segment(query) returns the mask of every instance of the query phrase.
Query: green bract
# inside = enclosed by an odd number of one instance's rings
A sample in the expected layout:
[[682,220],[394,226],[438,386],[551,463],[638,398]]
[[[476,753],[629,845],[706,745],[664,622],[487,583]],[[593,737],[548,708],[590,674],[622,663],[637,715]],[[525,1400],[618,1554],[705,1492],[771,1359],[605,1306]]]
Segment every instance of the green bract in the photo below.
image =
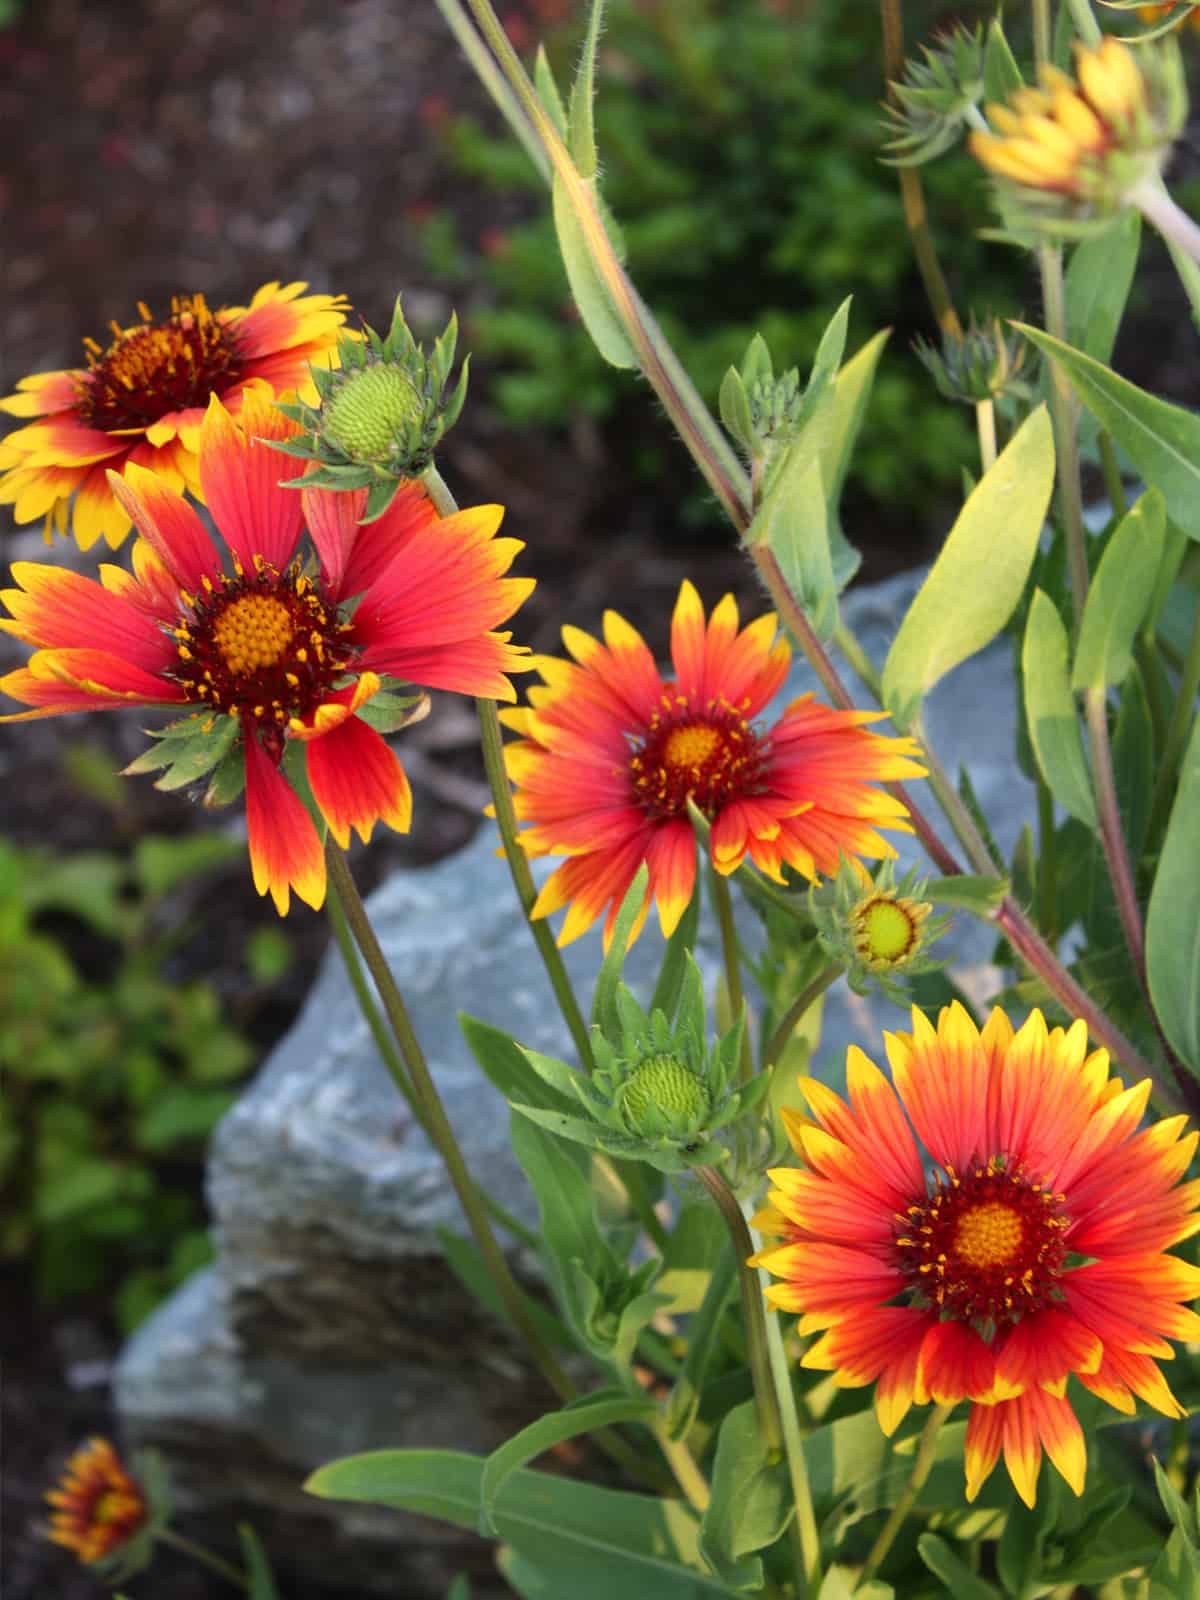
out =
[[980,27],[970,30],[960,26],[936,43],[935,48],[923,47],[924,61],[907,61],[903,78],[892,86],[893,101],[886,107],[892,135],[887,146],[888,159],[893,165],[916,166],[929,161],[952,147],[960,138],[971,112],[976,108],[985,91],[983,38]]
[[388,334],[383,338],[366,326],[362,338],[346,335],[338,340],[336,369],[314,365],[309,368],[320,398],[317,408],[301,402],[280,404],[280,408],[306,430],[301,436],[271,443],[275,449],[317,463],[317,469],[289,482],[290,487],[369,491],[363,522],[374,520],[388,508],[401,483],[419,477],[430,465],[436,445],[457,420],[467,392],[468,364],[465,360],[454,388],[447,391],[457,343],[457,321],[453,315],[429,355],[412,337],[397,297]]
[[583,1116],[517,1103],[513,1108],[558,1135],[619,1158],[643,1161],[668,1174],[725,1160],[726,1150],[713,1136],[740,1115],[759,1105],[768,1084],[766,1075],[735,1085],[742,1048],[743,1023],[739,1022],[710,1046],[706,1042],[703,979],[689,954],[675,1023],[657,1008],[647,1015],[627,987],[619,983],[615,996],[616,1028],[591,1030],[596,1070],[590,1078],[558,1060],[527,1050],[522,1053],[545,1083],[583,1108]]

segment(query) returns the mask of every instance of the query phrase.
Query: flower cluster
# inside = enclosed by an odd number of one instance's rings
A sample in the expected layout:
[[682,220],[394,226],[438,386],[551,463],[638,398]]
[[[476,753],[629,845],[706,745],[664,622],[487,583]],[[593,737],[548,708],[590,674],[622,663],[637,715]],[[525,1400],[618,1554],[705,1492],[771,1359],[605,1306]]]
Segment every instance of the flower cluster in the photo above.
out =
[[766,1291],[777,1308],[800,1314],[800,1332],[822,1334],[802,1358],[805,1366],[834,1372],[843,1386],[875,1384],[875,1411],[884,1433],[892,1434],[913,1404],[970,1402],[966,1439],[967,1497],[972,1500],[1002,1454],[1018,1494],[1032,1506],[1043,1450],[1077,1493],[1083,1491],[1085,1439],[1066,1392],[1070,1376],[1121,1412],[1132,1413],[1136,1397],[1171,1418],[1185,1415],[1157,1364],[1172,1355],[1169,1341],[1200,1337],[1200,1318],[1185,1306],[1200,1293],[1200,1269],[1167,1251],[1200,1229],[1200,1184],[1182,1182],[1200,1137],[1176,1116],[1142,1128],[1150,1083],[1127,1087],[1109,1073],[1107,1051],[1088,1052],[1085,1023],[1050,1030],[1036,1009],[1019,1031],[996,1009],[981,1032],[958,1004],[941,1012],[936,1028],[914,1007],[911,1033],[885,1036],[895,1086],[854,1046],[847,1057],[848,1103],[811,1077],[800,1080],[813,1117],[783,1112],[801,1167],[774,1169],[768,1206],[753,1220],[761,1232],[776,1239],[754,1259],[780,1281]]

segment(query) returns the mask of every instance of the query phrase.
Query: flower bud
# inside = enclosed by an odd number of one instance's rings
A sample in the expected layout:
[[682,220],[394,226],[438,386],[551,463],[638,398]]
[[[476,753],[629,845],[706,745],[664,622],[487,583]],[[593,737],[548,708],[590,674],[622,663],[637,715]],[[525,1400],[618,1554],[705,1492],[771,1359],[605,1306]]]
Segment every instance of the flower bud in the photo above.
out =
[[662,1137],[687,1140],[703,1127],[711,1107],[711,1098],[703,1081],[674,1054],[662,1053],[647,1057],[617,1091],[617,1103],[629,1131],[636,1136],[654,1138]]
[[984,55],[982,30],[959,27],[924,51],[925,61],[907,61],[902,79],[891,85],[892,101],[886,108],[892,136],[886,147],[891,165],[918,166],[931,160],[954,145],[984,92]]
[[980,323],[973,316],[965,333],[944,332],[940,351],[923,340],[915,341],[915,352],[934,379],[939,391],[945,398],[970,404],[1003,397],[1027,398],[1028,386],[1018,377],[1025,359],[1026,345],[1017,335],[1006,338],[999,317]]
[[884,863],[874,881],[859,863],[845,863],[837,877],[811,892],[810,901],[820,941],[829,955],[846,966],[848,984],[860,994],[879,988],[892,999],[903,1001],[905,993],[897,978],[915,976],[941,965],[928,959],[928,948],[950,924],[947,916],[931,919],[932,906],[922,898],[925,887],[913,870],[896,886],[890,861]]

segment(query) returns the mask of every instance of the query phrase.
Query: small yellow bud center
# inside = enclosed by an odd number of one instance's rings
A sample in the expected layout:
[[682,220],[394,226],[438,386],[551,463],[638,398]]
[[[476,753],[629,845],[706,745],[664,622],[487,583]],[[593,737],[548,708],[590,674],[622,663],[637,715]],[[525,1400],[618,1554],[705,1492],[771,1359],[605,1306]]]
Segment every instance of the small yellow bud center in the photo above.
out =
[[283,656],[293,637],[292,619],[288,609],[279,599],[267,594],[249,594],[234,600],[215,621],[213,628],[214,641],[230,672],[236,674],[250,673],[272,666]]
[[705,724],[692,724],[672,730],[665,743],[662,758],[666,766],[674,768],[690,768],[702,766],[713,754],[722,741],[719,730]]
[[1013,1259],[1020,1250],[1024,1235],[1021,1219],[1014,1209],[1000,1202],[989,1202],[977,1206],[963,1214],[959,1221],[954,1240],[954,1251],[960,1261],[972,1267],[981,1268],[1001,1265]]
[[869,964],[891,967],[901,964],[913,954],[919,942],[919,927],[929,909],[909,901],[880,895],[872,898],[856,907],[852,917],[855,948],[862,959]]
[[662,1054],[644,1060],[622,1087],[620,1094],[620,1108],[630,1132],[645,1137],[665,1136],[686,1139],[702,1127],[711,1107],[708,1090],[700,1078],[674,1055]]
[[397,366],[379,363],[358,370],[349,375],[325,405],[324,432],[352,459],[362,462],[382,461],[387,458],[407,428],[419,423],[424,412],[419,395],[408,377]]

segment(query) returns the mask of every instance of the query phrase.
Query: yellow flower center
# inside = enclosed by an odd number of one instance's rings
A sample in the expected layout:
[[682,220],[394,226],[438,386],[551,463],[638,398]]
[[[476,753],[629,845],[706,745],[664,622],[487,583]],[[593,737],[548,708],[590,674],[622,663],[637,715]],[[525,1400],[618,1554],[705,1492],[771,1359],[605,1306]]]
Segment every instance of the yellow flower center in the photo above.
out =
[[242,364],[234,334],[209,309],[202,295],[174,297],[171,317],[156,324],[145,304],[138,304],[144,325],[125,330],[113,323],[114,340],[105,351],[93,340],[84,340],[88,371],[77,379],[79,418],[90,426],[109,432],[137,432],[170,412],[206,405],[211,394],[223,395],[239,379]]
[[667,684],[641,738],[635,744],[629,763],[635,802],[653,818],[686,815],[688,797],[711,819],[733,799],[765,792],[767,785],[765,771],[770,748],[737,708],[718,698],[696,705],[673,684]]
[[963,1214],[959,1219],[954,1245],[958,1259],[971,1266],[984,1267],[1007,1264],[1016,1255],[1023,1238],[1023,1227],[1020,1218],[1012,1208],[1000,1202],[989,1202]]
[[919,927],[929,909],[906,899],[898,899],[889,895],[876,895],[859,904],[850,916],[855,950],[868,965],[891,967],[903,964],[915,951],[920,939]]
[[281,573],[258,557],[253,576],[241,570],[206,581],[203,594],[183,597],[190,611],[174,630],[178,660],[172,673],[190,701],[202,703],[214,711],[253,720],[262,728],[281,730],[292,717],[306,718],[344,675],[352,656],[343,636],[351,625],[340,620],[335,604],[327,601],[319,585],[293,565]]
[[674,729],[666,738],[663,753],[663,761],[670,768],[701,768],[721,745],[721,734],[713,727],[701,724]]
[[900,1215],[895,1243],[901,1271],[918,1303],[936,1306],[944,1316],[976,1324],[986,1331],[1017,1322],[1022,1315],[1055,1302],[1067,1254],[1065,1235],[1071,1220],[1062,1209],[1063,1198],[1009,1165],[1002,1156],[972,1165],[962,1177],[951,1167],[934,1179],[930,1194]]
[[232,601],[214,623],[213,638],[230,672],[234,674],[252,673],[273,665],[281,658],[293,636],[293,624],[289,608],[273,595],[251,594]]

